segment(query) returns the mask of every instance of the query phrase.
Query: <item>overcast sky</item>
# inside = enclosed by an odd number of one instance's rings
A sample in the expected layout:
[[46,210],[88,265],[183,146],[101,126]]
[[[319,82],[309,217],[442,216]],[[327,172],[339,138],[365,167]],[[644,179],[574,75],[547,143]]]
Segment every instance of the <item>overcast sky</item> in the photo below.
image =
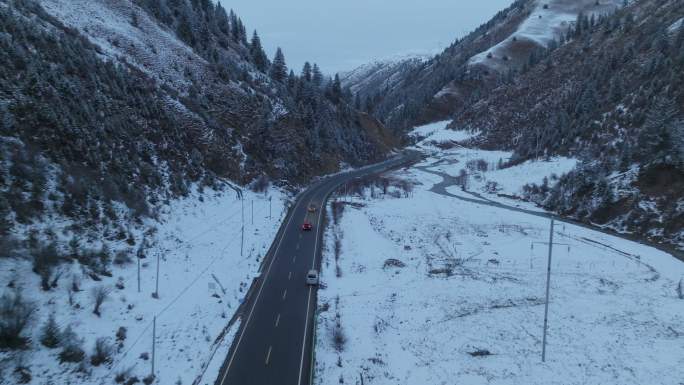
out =
[[253,29],[257,29],[270,59],[278,46],[283,48],[288,65],[298,72],[305,61],[317,62],[326,73],[349,70],[373,60],[409,54],[432,54],[436,53],[492,17],[495,13],[511,4],[511,0],[290,0],[220,0],[226,9],[234,9],[246,25],[250,36]]

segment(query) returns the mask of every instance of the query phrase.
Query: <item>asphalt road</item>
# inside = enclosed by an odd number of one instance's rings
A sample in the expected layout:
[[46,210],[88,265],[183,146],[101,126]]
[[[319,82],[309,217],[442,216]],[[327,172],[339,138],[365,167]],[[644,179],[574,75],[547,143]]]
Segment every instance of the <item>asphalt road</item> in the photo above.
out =
[[[355,178],[379,173],[408,164],[419,158],[419,154],[410,152],[384,162],[358,170],[325,178],[315,183],[298,197],[294,204],[264,262],[261,277],[253,283],[246,301],[241,308],[241,325],[216,381],[216,385],[308,385],[310,381],[313,332],[313,318],[317,303],[316,288],[305,285],[305,275],[311,269],[320,270],[323,212],[322,208],[329,195],[339,186]],[[313,231],[302,231],[301,226],[306,219],[313,224]],[[317,207],[316,213],[307,212],[310,205]]]

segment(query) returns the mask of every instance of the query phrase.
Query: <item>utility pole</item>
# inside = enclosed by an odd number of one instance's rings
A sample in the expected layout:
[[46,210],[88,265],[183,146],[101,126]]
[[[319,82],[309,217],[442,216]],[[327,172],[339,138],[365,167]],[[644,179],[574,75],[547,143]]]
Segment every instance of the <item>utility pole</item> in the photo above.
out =
[[547,273],[546,288],[545,310],[544,317],[543,336],[542,347],[542,362],[545,362],[546,354],[546,344],[547,338],[548,318],[549,298],[550,288],[551,267],[552,259],[553,241],[554,225],[554,219],[552,218],[551,220],[549,241]]
[[137,261],[137,289],[139,294],[141,291],[141,271],[140,273],[141,265],[141,260],[140,256],[138,256]]
[[156,314],[153,319],[153,336],[152,347],[151,368],[151,375],[154,379],[155,375],[155,364],[156,344]]
[[241,251],[240,255],[243,256],[244,236],[244,200],[245,199],[241,198],[242,216],[241,236]]
[[271,213],[272,215],[272,196],[269,196],[269,219],[270,221],[272,217]]
[[254,222],[254,201],[252,198],[251,203],[251,223],[253,226]]
[[157,257],[156,276],[156,283],[155,292],[153,295],[153,297],[158,299],[159,297],[159,293],[158,289],[159,285],[159,280],[160,260],[160,252],[157,252]]

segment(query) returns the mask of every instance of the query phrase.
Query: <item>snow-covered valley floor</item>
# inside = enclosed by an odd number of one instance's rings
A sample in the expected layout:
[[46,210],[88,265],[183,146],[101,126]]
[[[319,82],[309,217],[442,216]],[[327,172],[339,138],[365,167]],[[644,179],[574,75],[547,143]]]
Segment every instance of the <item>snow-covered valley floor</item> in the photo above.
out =
[[[141,264],[140,292],[138,292],[136,249],[122,241],[108,244],[113,254],[122,251],[132,262],[111,266],[112,277],[100,276],[101,281],[93,280],[78,263],[65,263],[58,267],[60,277],[55,287],[47,292],[40,290],[40,277],[32,272],[31,262],[23,259],[0,259],[0,283],[12,282],[22,289],[23,296],[39,307],[28,332],[31,342],[27,350],[0,352],[0,384],[15,384],[19,381],[13,370],[20,365],[29,369],[34,384],[111,384],[119,374],[126,380],[136,377],[141,380],[150,374],[153,336],[153,320],[156,315],[155,373],[159,384],[191,384],[204,373],[201,384],[213,384],[238,325],[225,329],[249,288],[285,214],[288,196],[275,188],[259,194],[245,191],[242,202],[231,189],[219,193],[206,188],[203,193],[193,191],[189,197],[164,206],[159,222],[149,221],[131,231],[140,245],[143,230],[157,229],[146,236],[149,247]],[[60,364],[58,356],[61,348],[48,349],[40,344],[41,330],[50,314],[54,315],[60,330],[71,327],[86,354],[84,361],[78,364]],[[89,361],[97,338],[103,338],[115,347],[111,362],[95,366]],[[109,294],[101,307],[101,316],[94,315],[92,290],[103,287]],[[159,299],[151,295],[156,291],[157,257],[159,257]],[[69,294],[74,279],[79,283],[79,291],[71,293],[73,300],[70,305]],[[241,229],[244,202],[244,247],[241,255]],[[125,327],[124,339],[116,333]]]
[[[317,325],[315,384],[321,384],[592,384],[684,384],[684,299],[678,298],[677,285],[684,276],[684,264],[662,251],[571,224],[556,223],[550,292],[547,361],[541,361],[549,221],[541,217],[465,201],[429,191],[444,179],[428,170],[457,176],[466,159],[496,159],[507,155],[459,148],[440,150],[423,140],[417,147],[430,156],[416,167],[392,173],[391,177],[414,182],[413,192],[399,197],[368,192],[337,210],[337,223],[331,219],[326,235]],[[533,162],[508,169],[481,173],[482,180],[497,181],[506,195],[515,195],[526,182],[539,183],[545,176],[568,171],[574,164],[573,160],[561,159],[549,162]],[[473,179],[474,191],[485,184]],[[466,139],[460,132],[454,140]],[[436,131],[437,138],[446,135]]]

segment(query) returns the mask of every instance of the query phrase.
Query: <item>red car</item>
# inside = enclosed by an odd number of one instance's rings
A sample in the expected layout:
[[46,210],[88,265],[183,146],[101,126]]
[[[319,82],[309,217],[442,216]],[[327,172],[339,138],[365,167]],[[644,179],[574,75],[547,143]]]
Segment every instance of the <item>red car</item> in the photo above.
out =
[[302,226],[302,230],[305,231],[311,231],[313,227],[312,224],[307,221],[305,221]]

